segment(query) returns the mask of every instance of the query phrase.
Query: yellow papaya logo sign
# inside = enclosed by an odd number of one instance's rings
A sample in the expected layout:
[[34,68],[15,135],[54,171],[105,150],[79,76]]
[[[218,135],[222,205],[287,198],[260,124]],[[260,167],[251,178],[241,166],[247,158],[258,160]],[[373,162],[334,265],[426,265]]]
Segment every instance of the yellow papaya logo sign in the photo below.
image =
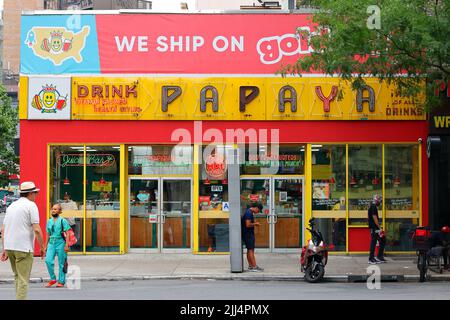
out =
[[83,59],[81,52],[85,46],[87,36],[89,35],[90,30],[90,26],[84,26],[79,32],[75,33],[64,28],[40,27],[34,27],[28,31],[25,43],[28,47],[32,49],[34,54],[35,55],[41,58],[50,60],[54,65],[59,66],[66,60],[72,58],[78,63],[81,63]]
[[51,85],[42,86],[42,90],[38,94],[34,95],[33,99],[31,103],[32,107],[44,113],[55,113],[59,110],[62,110],[67,104],[67,95],[63,98],[55,86]]

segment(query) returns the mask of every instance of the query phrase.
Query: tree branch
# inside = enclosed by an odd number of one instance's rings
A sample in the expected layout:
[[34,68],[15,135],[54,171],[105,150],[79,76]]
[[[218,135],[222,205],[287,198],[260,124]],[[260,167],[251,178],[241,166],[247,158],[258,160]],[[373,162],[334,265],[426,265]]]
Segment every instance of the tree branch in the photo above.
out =
[[[399,46],[389,34],[384,34],[377,30],[378,33],[384,36],[392,42],[396,48],[397,49],[402,52],[403,52],[412,59],[416,60],[418,58],[412,54],[405,48]],[[446,70],[442,65],[434,64],[436,63],[428,62],[425,58],[423,61],[425,65],[426,65],[429,67],[434,67],[440,70],[448,76],[450,74],[450,70]]]

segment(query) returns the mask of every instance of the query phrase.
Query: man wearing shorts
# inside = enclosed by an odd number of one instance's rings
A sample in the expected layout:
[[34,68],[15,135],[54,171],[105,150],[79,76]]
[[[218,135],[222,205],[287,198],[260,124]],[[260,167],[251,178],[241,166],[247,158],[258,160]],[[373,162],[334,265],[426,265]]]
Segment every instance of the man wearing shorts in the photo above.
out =
[[255,243],[254,226],[258,226],[261,224],[258,222],[254,222],[254,216],[252,215],[259,213],[263,208],[261,204],[253,203],[250,207],[246,209],[245,214],[243,215],[241,223],[242,227],[242,237],[247,249],[247,260],[249,265],[248,270],[253,272],[260,271],[265,270],[256,264],[255,254],[254,256]]

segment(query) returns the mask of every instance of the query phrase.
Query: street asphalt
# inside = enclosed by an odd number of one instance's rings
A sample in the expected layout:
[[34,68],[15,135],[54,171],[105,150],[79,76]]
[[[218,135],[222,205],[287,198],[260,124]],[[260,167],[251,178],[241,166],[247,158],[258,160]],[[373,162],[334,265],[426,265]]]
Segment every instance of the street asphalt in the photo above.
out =
[[[82,281],[79,291],[65,288],[44,288],[42,284],[30,284],[29,295],[30,300],[165,300],[218,300],[223,301],[236,300],[371,300],[450,300],[450,286],[445,282],[405,283],[381,283],[381,289],[368,289],[366,283],[325,283],[313,284],[297,281],[251,281],[189,280],[150,280],[146,281]],[[10,300],[15,298],[13,284],[0,284],[0,300]]]

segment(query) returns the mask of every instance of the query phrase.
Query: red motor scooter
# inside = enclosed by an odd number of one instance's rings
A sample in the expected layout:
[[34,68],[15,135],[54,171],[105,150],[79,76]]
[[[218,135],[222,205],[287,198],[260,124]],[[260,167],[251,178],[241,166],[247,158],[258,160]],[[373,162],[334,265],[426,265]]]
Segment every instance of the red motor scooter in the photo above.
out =
[[306,281],[313,283],[321,281],[323,279],[325,272],[325,267],[327,263],[328,259],[328,250],[332,250],[334,248],[334,244],[327,247],[323,240],[323,237],[320,231],[315,230],[315,219],[313,218],[309,220],[309,226],[311,227],[306,229],[311,232],[312,238],[308,240],[306,245],[302,247],[301,257],[300,262],[301,267],[301,271],[304,272]]

